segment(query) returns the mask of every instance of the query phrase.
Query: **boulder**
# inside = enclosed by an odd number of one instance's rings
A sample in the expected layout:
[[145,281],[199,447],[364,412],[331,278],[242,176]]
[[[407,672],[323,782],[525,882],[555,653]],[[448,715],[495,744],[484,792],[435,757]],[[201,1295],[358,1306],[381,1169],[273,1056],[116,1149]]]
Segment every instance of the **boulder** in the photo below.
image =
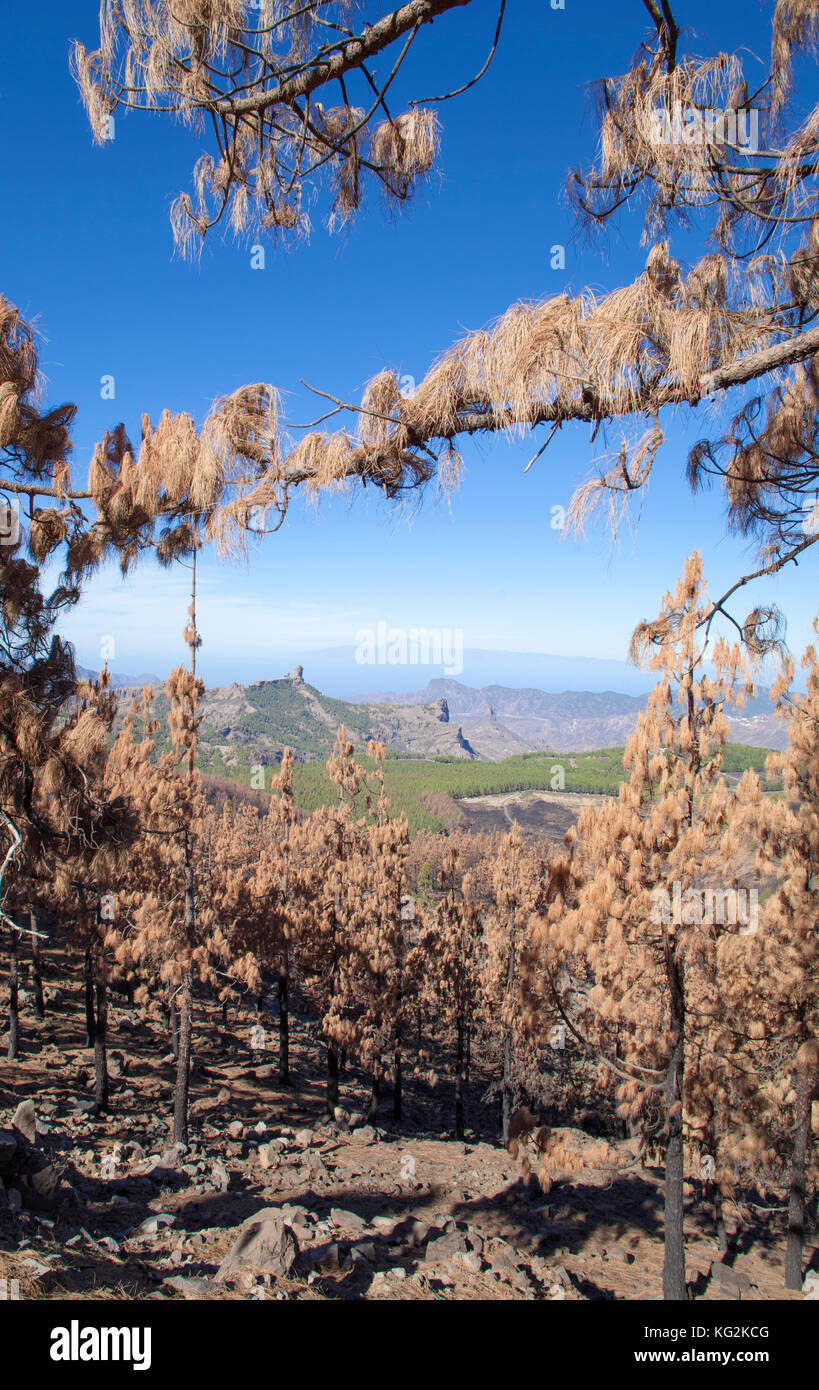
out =
[[19,1103],[12,1119],[12,1126],[21,1132],[31,1145],[36,1143],[37,1130],[35,1109],[33,1103],[29,1100]]
[[287,1225],[279,1208],[267,1208],[255,1214],[243,1223],[231,1248],[219,1268],[215,1277],[220,1282],[226,1279],[233,1279],[249,1272],[283,1276],[289,1274],[299,1254],[298,1243],[291,1227]]

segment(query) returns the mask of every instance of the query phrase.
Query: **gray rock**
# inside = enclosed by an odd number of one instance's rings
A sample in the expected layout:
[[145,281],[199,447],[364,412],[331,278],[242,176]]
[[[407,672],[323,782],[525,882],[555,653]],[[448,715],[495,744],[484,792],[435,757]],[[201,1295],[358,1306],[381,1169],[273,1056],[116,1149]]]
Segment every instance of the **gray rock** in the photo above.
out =
[[342,1229],[357,1232],[363,1231],[367,1227],[367,1222],[357,1214],[344,1209],[336,1208],[330,1208],[329,1219],[332,1225]]
[[246,1272],[255,1272],[281,1276],[289,1274],[299,1254],[298,1243],[290,1227],[286,1224],[279,1208],[267,1208],[247,1219],[243,1224],[230,1250],[215,1275],[217,1281],[237,1277]]
[[157,1213],[145,1219],[137,1229],[136,1234],[156,1234],[160,1229],[173,1226],[175,1222],[175,1215],[168,1213]]
[[217,1191],[224,1192],[228,1190],[230,1183],[230,1174],[223,1164],[217,1160],[211,1166],[209,1174],[209,1180],[213,1184]]
[[456,1254],[467,1250],[467,1243],[465,1238],[459,1231],[452,1231],[433,1239],[428,1242],[425,1253],[425,1261],[429,1263],[442,1262],[449,1260]]
[[372,1143],[376,1140],[376,1131],[373,1126],[367,1125],[356,1127],[352,1132],[352,1137],[356,1143],[363,1145],[368,1145]]
[[184,1298],[213,1297],[214,1292],[211,1282],[206,1279],[176,1275],[166,1280],[167,1286],[182,1294]]
[[747,1275],[719,1261],[714,1261],[711,1266],[710,1273],[711,1278],[717,1282],[723,1292],[738,1299],[744,1294],[748,1294],[752,1292],[754,1285]]
[[12,1118],[12,1126],[20,1131],[30,1143],[35,1144],[37,1130],[35,1109],[33,1104],[29,1099],[19,1104]]

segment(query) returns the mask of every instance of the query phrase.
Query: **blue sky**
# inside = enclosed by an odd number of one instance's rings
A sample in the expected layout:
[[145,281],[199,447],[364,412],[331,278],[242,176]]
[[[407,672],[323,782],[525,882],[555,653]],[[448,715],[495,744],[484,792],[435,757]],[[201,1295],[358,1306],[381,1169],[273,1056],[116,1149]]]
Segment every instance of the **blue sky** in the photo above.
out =
[[[641,0],[618,6],[616,31],[610,27],[612,7],[597,0],[569,0],[557,12],[544,0],[511,0],[496,61],[476,89],[443,105],[441,171],[406,212],[386,219],[377,202],[342,236],[328,236],[318,211],[311,241],[291,251],[268,250],[265,270],[251,270],[249,248],[213,237],[196,266],[174,256],[168,217],[169,203],[188,180],[200,147],[196,136],[155,116],[118,119],[115,140],[95,148],[67,64],[71,37],[95,45],[97,0],[45,1],[34,10],[16,6],[5,18],[0,90],[4,126],[6,215],[0,226],[1,289],[38,325],[49,401],[76,400],[74,480],[82,483],[95,439],[121,419],[137,438],[141,411],[185,410],[201,420],[213,398],[248,381],[269,380],[281,390],[293,421],[319,414],[299,378],[351,399],[384,364],[420,379],[435,356],[463,331],[483,326],[511,303],[588,285],[608,289],[632,276],[644,262],[637,223],[626,220],[606,251],[572,241],[573,223],[562,193],[568,168],[594,150],[587,84],[601,75],[624,70],[647,26]],[[693,547],[702,549],[712,590],[725,586],[749,565],[748,546],[725,537],[719,496],[691,497],[683,477],[686,450],[705,428],[704,411],[670,429],[634,534],[624,532],[615,550],[602,532],[571,542],[551,528],[552,507],[564,505],[593,464],[586,430],[566,430],[528,474],[522,472],[542,438],[467,442],[462,486],[446,501],[428,494],[414,516],[398,515],[368,494],[294,505],[285,527],[242,567],[203,560],[201,586],[202,674],[213,683],[277,675],[314,651],[355,644],[357,631],[378,624],[460,630],[467,648],[623,659],[634,623],[652,615]],[[124,584],[115,570],[97,577],[63,627],[83,665],[98,666],[103,642],[114,640],[113,670],[165,672],[181,658],[187,575],[146,565]],[[408,69],[406,95],[442,91],[469,78],[483,60],[495,25],[495,5],[478,0],[435,23]],[[767,53],[771,4],[686,0],[679,17],[701,36],[702,49],[745,45],[752,55]],[[815,605],[814,569],[809,563],[757,592],[784,607],[794,648],[804,642]],[[393,671],[366,673],[360,688],[401,687]],[[566,271],[549,268],[552,244],[567,244]],[[100,399],[100,379],[115,376],[116,400]],[[672,248],[685,260],[696,243],[676,237]],[[31,101],[32,83],[46,98]]]

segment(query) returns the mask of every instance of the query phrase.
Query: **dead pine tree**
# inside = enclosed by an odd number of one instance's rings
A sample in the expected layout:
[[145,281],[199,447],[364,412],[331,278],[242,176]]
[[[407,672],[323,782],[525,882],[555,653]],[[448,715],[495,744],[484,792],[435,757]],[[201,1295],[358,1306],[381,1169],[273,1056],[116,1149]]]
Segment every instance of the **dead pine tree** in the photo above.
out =
[[661,1153],[665,1171],[663,1296],[670,1300],[685,1300],[684,1185],[687,1108],[696,1111],[699,1090],[716,1082],[696,1067],[698,1039],[710,1036],[720,1005],[719,941],[722,934],[736,935],[738,929],[703,910],[703,895],[715,862],[719,863],[729,809],[729,795],[721,772],[721,752],[728,730],[722,706],[733,696],[741,698],[743,665],[739,649],[718,641],[709,653],[715,675],[708,676],[703,667],[707,609],[699,555],[691,556],[674,593],[666,595],[659,619],[635,633],[635,654],[654,648],[651,664],[660,677],[626,747],[625,764],[630,776],[617,799],[584,810],[577,825],[577,903],[554,928],[554,939],[590,984],[575,996],[572,1014],[555,998],[565,1024],[589,1057],[598,1059],[603,1072],[617,1080],[621,1114],[642,1127],[644,1150]]
[[[757,1167],[779,1168],[788,1191],[788,1227],[785,1279],[787,1289],[802,1288],[806,1208],[810,1188],[819,1178],[819,1160],[811,1129],[811,1112],[819,1097],[819,954],[817,950],[816,884],[819,880],[819,661],[813,644],[802,655],[805,691],[793,689],[795,662],[788,656],[771,691],[788,732],[788,748],[768,757],[767,776],[782,780],[782,795],[767,795],[756,772],[746,771],[736,791],[735,835],[756,842],[758,869],[776,876],[776,888],[760,907],[757,929],[725,945],[730,951],[725,974],[736,984],[728,1002],[732,1026],[739,1036],[742,1067],[736,1087],[734,1149],[738,1161],[753,1161]],[[743,1086],[742,1078],[750,1074],[754,1081]]]
[[516,824],[501,841],[493,868],[491,901],[484,920],[487,940],[487,961],[484,979],[487,1013],[487,1026],[498,1033],[501,1050],[500,1092],[501,1096],[501,1131],[503,1144],[509,1143],[511,1118],[516,1106],[517,1069],[528,1042],[522,1031],[519,1005],[521,958],[530,920],[540,906],[543,889],[543,878],[538,858],[524,842]]
[[429,945],[429,959],[432,965],[435,994],[440,1006],[440,1024],[453,1030],[455,1038],[454,1075],[454,1119],[456,1138],[464,1138],[466,1095],[469,1079],[472,1044],[478,1025],[482,998],[482,975],[484,951],[483,932],[478,905],[470,896],[469,880],[464,874],[457,839],[445,849],[438,885],[442,894],[436,908],[436,931]]

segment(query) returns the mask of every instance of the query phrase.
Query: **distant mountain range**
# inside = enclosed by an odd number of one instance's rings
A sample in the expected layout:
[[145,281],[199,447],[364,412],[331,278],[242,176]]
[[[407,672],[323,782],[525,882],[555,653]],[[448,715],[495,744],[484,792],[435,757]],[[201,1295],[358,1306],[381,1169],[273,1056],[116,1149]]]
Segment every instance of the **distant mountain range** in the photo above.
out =
[[[270,765],[280,760],[284,747],[291,747],[298,761],[325,760],[331,751],[338,726],[343,723],[360,756],[371,738],[383,741],[391,754],[419,759],[452,758],[497,762],[518,754],[537,751],[581,753],[624,745],[647,698],[615,692],[564,691],[559,693],[491,685],[477,689],[453,679],[435,679],[416,692],[377,692],[357,701],[337,700],[305,681],[300,665],[293,673],[277,679],[207,689],[203,702],[200,750],[203,765],[226,775],[254,764]],[[784,746],[784,730],[765,694],[731,719],[731,741],[767,748]],[[163,721],[168,707],[164,685],[151,676],[129,677],[122,674],[112,680],[119,690],[150,683],[156,685],[155,714]],[[123,700],[120,719],[127,707]]]
[[[451,679],[434,679],[416,693],[376,692],[363,697],[363,702],[410,706],[445,700],[451,720],[459,722],[464,739],[482,756],[494,761],[520,751],[537,750],[584,752],[599,748],[622,746],[634,728],[638,712],[645,707],[647,695],[634,696],[612,691],[565,691],[553,694],[536,688],[518,689],[493,684],[476,689]],[[754,701],[748,701],[742,711],[729,714],[730,740],[756,747],[783,748],[788,740],[782,721],[776,718],[767,692],[762,692]]]
[[[109,672],[110,685],[114,688],[141,688],[147,685],[160,685],[160,678],[150,673],[134,676],[122,673]],[[78,676],[82,679],[96,679],[99,674],[99,668],[94,670],[77,665],[76,670]]]

